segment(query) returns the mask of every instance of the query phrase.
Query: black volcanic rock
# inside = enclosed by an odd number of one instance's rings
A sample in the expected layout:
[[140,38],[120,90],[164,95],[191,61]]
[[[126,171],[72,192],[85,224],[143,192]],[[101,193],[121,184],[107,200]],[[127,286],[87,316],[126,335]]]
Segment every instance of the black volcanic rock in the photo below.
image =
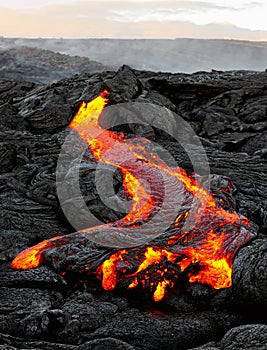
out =
[[0,74],[2,79],[17,80],[24,80],[36,83],[45,84],[52,83],[64,78],[70,77],[76,74],[86,73],[91,73],[105,70],[108,67],[97,62],[85,57],[73,56],[57,53],[52,51],[24,46],[13,47],[4,49],[0,49]]
[[227,332],[220,342],[212,342],[197,348],[191,349],[189,350],[240,350],[238,349],[247,350],[262,350],[266,349],[267,345],[267,326],[264,324],[251,324],[249,325],[245,325],[234,328]]
[[[171,74],[136,71],[124,65],[118,72],[105,72],[76,76],[47,85],[1,79],[0,84],[0,137],[1,141],[0,196],[1,205],[0,218],[0,342],[0,349],[66,349],[72,350],[101,349],[189,349],[208,343],[198,349],[252,349],[263,350],[266,343],[266,327],[262,325],[266,312],[266,293],[267,175],[266,142],[267,118],[265,106],[267,95],[267,74],[263,72],[240,71],[187,74]],[[103,88],[109,89],[111,105],[121,102],[139,102],[152,103],[165,107],[180,116],[189,123],[203,144],[208,159],[211,176],[207,177],[206,182],[217,200],[247,217],[258,226],[258,238],[238,251],[234,262],[233,286],[228,289],[216,291],[205,285],[191,285],[159,303],[155,304],[139,292],[118,289],[113,292],[104,292],[94,276],[71,274],[63,276],[50,267],[44,266],[33,270],[15,271],[10,269],[10,262],[20,251],[45,239],[67,234],[74,231],[63,214],[58,199],[55,173],[59,152],[68,132],[66,128],[82,100],[89,100],[97,96]],[[124,125],[127,130],[149,138],[168,151],[174,158],[177,164],[189,172],[193,171],[191,160],[181,146],[161,130],[164,125],[170,133],[179,133],[178,117],[174,113],[164,116],[156,115],[156,127]],[[93,181],[96,165],[86,159],[91,155],[87,153],[80,170],[80,183],[88,208],[105,221],[115,220],[122,214],[108,208],[101,202]],[[71,198],[68,209],[70,214],[75,215],[76,196],[72,192],[72,167],[61,185]],[[201,151],[192,141],[188,139],[188,148],[195,156],[198,168],[201,169]],[[229,178],[233,184],[233,195],[223,195],[219,189]],[[121,179],[117,173],[113,181],[119,186]],[[81,252],[77,261],[87,258]],[[65,258],[71,258],[71,249]]]

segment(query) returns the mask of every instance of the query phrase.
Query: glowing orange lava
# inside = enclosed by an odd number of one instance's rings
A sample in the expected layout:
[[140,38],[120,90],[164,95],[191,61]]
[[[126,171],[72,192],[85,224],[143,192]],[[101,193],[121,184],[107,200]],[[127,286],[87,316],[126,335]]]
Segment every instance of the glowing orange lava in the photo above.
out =
[[[105,290],[113,290],[121,280],[129,280],[128,286],[129,290],[138,286],[149,289],[155,301],[162,300],[167,290],[173,288],[181,273],[187,273],[188,280],[192,283],[197,282],[211,285],[215,289],[226,288],[231,286],[232,267],[234,256],[239,247],[254,236],[249,230],[250,224],[248,219],[234,212],[230,212],[220,207],[214,198],[193,176],[189,176],[183,169],[169,167],[155,154],[147,151],[147,141],[136,138],[132,141],[127,140],[125,134],[103,129],[99,124],[99,119],[103,110],[108,102],[108,92],[104,91],[97,97],[89,103],[83,102],[78,112],[70,123],[69,127],[77,132],[82,140],[86,142],[96,160],[119,168],[123,176],[123,188],[132,201],[131,211],[123,218],[112,224],[115,227],[127,227],[129,223],[133,225],[149,219],[153,212],[157,211],[160,204],[159,196],[153,196],[153,176],[147,178],[151,181],[152,190],[149,191],[141,180],[141,172],[148,170],[155,174],[159,170],[165,174],[169,179],[174,178],[182,185],[189,198],[194,198],[195,210],[186,210],[177,214],[175,222],[170,224],[170,234],[167,238],[164,247],[157,243],[137,248],[130,248],[116,251],[107,258],[94,272],[102,281],[102,285]],[[36,267],[45,262],[45,251],[70,242],[59,236],[40,243],[20,253],[13,261],[11,265],[13,269],[27,269]],[[128,160],[127,164],[118,164],[118,156],[123,153]],[[195,225],[187,231],[182,225],[189,220]],[[111,224],[102,225],[107,231]],[[139,159],[143,165],[135,163]],[[193,264],[196,269],[189,269]],[[117,151],[106,152],[113,149]]]
[[64,236],[56,236],[51,239],[45,240],[39,243],[33,247],[31,247],[27,249],[22,252],[12,261],[11,266],[14,269],[20,269],[25,270],[37,267],[43,263],[43,257],[41,253],[45,250],[49,248],[53,248],[53,241],[55,241]]

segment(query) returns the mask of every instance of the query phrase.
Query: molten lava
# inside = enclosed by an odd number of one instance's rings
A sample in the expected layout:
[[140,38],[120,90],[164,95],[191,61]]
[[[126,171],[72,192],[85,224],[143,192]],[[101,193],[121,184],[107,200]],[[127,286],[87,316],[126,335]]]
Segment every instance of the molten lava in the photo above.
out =
[[[187,276],[189,282],[196,282],[210,285],[215,289],[231,287],[231,280],[233,260],[237,250],[249,240],[255,236],[255,232],[247,218],[221,208],[214,198],[196,179],[193,175],[188,175],[183,169],[169,167],[158,155],[149,150],[149,141],[141,138],[128,139],[124,134],[104,129],[100,126],[99,121],[101,114],[108,102],[108,92],[105,91],[89,103],[83,102],[78,112],[70,123],[69,127],[78,133],[82,141],[86,143],[97,161],[117,167],[123,176],[123,189],[131,201],[131,210],[121,219],[113,223],[82,231],[66,236],[61,236],[46,240],[20,253],[13,261],[11,265],[13,269],[25,269],[34,268],[46,262],[51,262],[51,256],[56,256],[52,262],[57,268],[57,249],[70,245],[85,232],[113,232],[117,229],[139,228],[144,222],[148,223],[159,211],[166,195],[172,197],[173,189],[178,187],[182,194],[180,208],[176,209],[175,204],[170,210],[175,212],[175,220],[169,223],[169,228],[158,237],[142,245],[125,249],[110,249],[105,254],[105,260],[100,260],[98,265],[85,263],[84,269],[80,268],[80,272],[94,272],[98,278],[102,280],[102,285],[105,290],[112,290],[122,281],[126,281],[129,289],[139,286],[151,292],[155,301],[162,300],[167,290],[174,288],[182,275]],[[164,194],[161,187],[162,173],[167,184]],[[65,270],[74,268],[72,264],[66,265]],[[92,251],[97,246],[91,245]],[[50,259],[46,258],[50,251]],[[124,162],[119,161],[123,158]]]

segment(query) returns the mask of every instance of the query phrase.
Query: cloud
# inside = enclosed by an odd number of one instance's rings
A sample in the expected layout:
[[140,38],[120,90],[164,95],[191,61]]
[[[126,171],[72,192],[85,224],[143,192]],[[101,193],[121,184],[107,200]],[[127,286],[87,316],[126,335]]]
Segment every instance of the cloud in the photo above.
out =
[[21,8],[38,8],[43,7],[47,5],[56,4],[60,4],[73,3],[77,0],[22,0],[24,1],[18,0],[11,0],[13,1],[7,0],[0,0],[0,6],[2,7],[18,9]]
[[123,6],[112,6],[110,19],[115,21],[126,22],[139,22],[152,20],[161,21],[167,21],[180,19],[180,17],[189,12],[192,13],[198,13],[203,11],[218,8],[218,6],[207,2],[186,1],[154,1],[148,2],[146,1],[141,3],[136,6],[136,3],[124,3]]
[[[75,38],[88,37],[145,38],[167,38],[184,37],[207,38],[230,38],[254,40],[267,40],[267,31],[252,31],[248,29],[240,29],[233,25],[215,24],[200,25],[190,20],[186,20],[184,13],[195,14],[204,13],[208,11],[222,9],[221,5],[203,1],[147,1],[140,3],[125,1],[112,1],[91,1],[62,5],[51,5],[35,9],[16,9],[0,8],[0,33],[5,36],[28,37],[71,37]],[[228,5],[222,8],[228,11]]]

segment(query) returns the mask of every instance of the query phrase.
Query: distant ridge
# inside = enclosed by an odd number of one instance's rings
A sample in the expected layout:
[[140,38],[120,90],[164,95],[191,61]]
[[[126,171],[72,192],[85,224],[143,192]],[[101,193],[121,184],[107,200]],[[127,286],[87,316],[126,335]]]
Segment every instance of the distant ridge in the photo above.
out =
[[72,56],[65,54],[56,53],[52,51],[33,47],[21,46],[8,46],[8,44],[4,50],[2,44],[2,49],[0,48],[0,77],[5,79],[30,81],[31,82],[45,84],[54,82],[64,78],[69,78],[75,74],[86,73],[91,73],[105,70],[108,68],[103,65],[86,57]]
[[63,54],[86,57],[101,63],[106,66],[118,67],[126,63],[136,69],[158,71],[191,73],[196,71],[227,70],[253,70],[262,71],[267,68],[267,42],[259,42],[235,40],[213,39],[131,39],[44,39],[0,38],[0,47],[21,46],[25,46],[44,48]]

